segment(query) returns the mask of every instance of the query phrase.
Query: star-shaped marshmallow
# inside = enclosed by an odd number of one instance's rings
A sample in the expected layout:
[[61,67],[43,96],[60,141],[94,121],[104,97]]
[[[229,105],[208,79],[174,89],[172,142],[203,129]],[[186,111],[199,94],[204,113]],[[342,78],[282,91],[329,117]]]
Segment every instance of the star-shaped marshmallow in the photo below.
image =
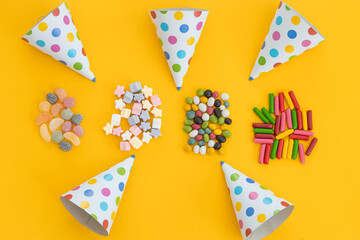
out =
[[144,88],[140,91],[144,94],[145,98],[147,98],[153,95],[153,89],[146,86],[144,86]]
[[151,112],[154,116],[155,117],[162,117],[162,110],[155,107],[154,107],[152,111]]
[[145,100],[144,94],[142,93],[138,93],[140,94],[134,94],[134,101],[137,101],[139,103],[143,100]]
[[123,140],[123,141],[130,140],[132,135],[133,134],[129,131],[126,131],[126,132],[121,135],[121,136]]
[[120,136],[124,131],[120,128],[122,127],[116,127],[118,128],[113,128],[113,130],[112,134],[118,136]]
[[152,137],[149,132],[144,132],[143,135],[142,142],[144,142],[149,143],[149,142],[152,138]]
[[150,110],[152,106],[152,105],[148,100],[144,100],[143,102],[142,100],[143,107],[142,105],[143,109],[149,110],[147,111],[151,111]]
[[125,87],[123,86],[119,86],[119,84],[114,92],[115,96],[116,94],[119,98],[125,93],[124,89],[125,91]]
[[108,123],[107,122],[105,127],[103,127],[103,131],[104,130],[106,135],[112,134],[113,130],[113,125],[112,125]]
[[115,100],[115,109],[117,109],[122,110],[126,105],[123,101],[122,99],[117,99],[119,100]]
[[142,121],[146,122],[146,121],[150,120],[150,116],[149,115],[148,110],[142,110],[142,111],[139,117],[143,120]]
[[151,128],[150,122],[141,122],[140,124],[140,128],[144,131],[150,130]]
[[151,129],[150,135],[154,137],[156,139],[160,136],[161,136],[160,130],[158,129]]

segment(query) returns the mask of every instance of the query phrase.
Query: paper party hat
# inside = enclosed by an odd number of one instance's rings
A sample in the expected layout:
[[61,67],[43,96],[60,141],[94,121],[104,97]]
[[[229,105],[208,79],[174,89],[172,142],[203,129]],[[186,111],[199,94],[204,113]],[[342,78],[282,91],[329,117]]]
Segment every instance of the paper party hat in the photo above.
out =
[[135,155],[133,155],[102,173],[62,195],[60,199],[67,210],[82,224],[91,230],[106,237],[109,233],[112,225],[130,173],[134,161]]
[[150,11],[151,18],[157,29],[157,34],[158,36],[176,86],[179,91],[183,83],[183,79],[188,70],[189,65],[195,50],[195,47],[198,42],[208,14],[207,10],[188,8],[172,8],[168,9],[162,9]]
[[287,219],[294,209],[294,205],[281,198],[276,197],[272,192],[224,162],[221,162],[227,185],[230,191],[230,194],[238,222],[244,240],[259,240],[269,235]]
[[89,62],[78,33],[73,21],[69,10],[65,2],[56,8],[47,15],[22,37],[22,39],[43,52],[51,56],[55,59],[94,82],[96,81],[93,73],[89,67]]
[[280,3],[267,35],[261,49],[250,76],[249,80],[252,80],[258,77],[261,73],[269,71],[283,63],[284,63],[309,49],[313,48],[321,42],[325,40],[323,36],[319,33],[315,27],[309,23],[306,19],[293,9],[283,2]]

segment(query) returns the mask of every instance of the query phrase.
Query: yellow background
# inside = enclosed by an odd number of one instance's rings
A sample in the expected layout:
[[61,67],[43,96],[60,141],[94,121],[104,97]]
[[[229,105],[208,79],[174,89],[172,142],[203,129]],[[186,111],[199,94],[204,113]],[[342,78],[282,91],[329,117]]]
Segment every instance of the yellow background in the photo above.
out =
[[[81,36],[98,83],[92,83],[19,39],[35,24],[37,16],[45,15],[58,5],[58,1],[38,0],[7,1],[1,3],[0,23],[1,27],[0,89],[1,125],[0,152],[1,165],[0,184],[0,239],[103,239],[78,223],[65,209],[59,200],[60,195],[134,153],[136,157],[132,173],[110,234],[109,239],[241,239],[240,233],[219,161],[223,160],[269,188],[295,205],[295,210],[288,220],[267,239],[317,239],[356,239],[360,234],[359,176],[360,160],[359,147],[360,91],[359,76],[360,5],[358,1],[290,0],[286,2],[314,24],[327,40],[311,50],[249,83],[248,78],[278,5],[278,0],[232,1],[168,1],[164,0],[148,1],[89,1],[71,0],[71,13]],[[259,120],[252,111],[253,106],[267,106],[268,93],[293,89],[303,109],[313,109],[315,132],[320,141],[305,165],[293,160],[272,160],[268,166],[257,164],[259,145],[252,142],[253,135],[251,124]],[[136,80],[152,87],[162,100],[163,120],[162,130],[163,136],[138,150],[128,153],[119,151],[119,138],[105,135],[102,128],[115,111],[113,91],[118,84],[127,86]],[[179,93],[175,88],[148,12],[152,9],[184,6],[208,9],[210,13],[182,89]],[[183,148],[188,138],[182,130],[185,113],[183,109],[185,97],[194,95],[199,87],[230,93],[233,138],[225,144],[226,155],[202,156],[184,152]],[[40,138],[39,129],[35,124],[39,104],[55,87],[62,87],[78,101],[73,110],[85,116],[83,124],[85,131],[81,146],[67,153],[60,151],[55,143],[46,143]]]

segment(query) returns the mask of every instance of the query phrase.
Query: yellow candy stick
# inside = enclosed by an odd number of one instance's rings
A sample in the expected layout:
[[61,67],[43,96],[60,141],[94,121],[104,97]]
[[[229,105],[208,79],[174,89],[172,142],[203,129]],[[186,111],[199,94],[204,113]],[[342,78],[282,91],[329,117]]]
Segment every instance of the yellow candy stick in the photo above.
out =
[[286,159],[288,150],[289,140],[290,139],[286,139],[284,142],[282,155],[282,159]]
[[294,109],[294,106],[292,101],[290,97],[288,92],[284,92],[284,95],[286,102],[290,109]]
[[293,139],[289,139],[289,146],[287,152],[287,159],[291,159],[292,155],[293,146],[294,144],[294,140]]
[[288,136],[294,132],[294,129],[290,129],[282,133],[281,133],[275,137],[277,138],[275,139],[280,139],[284,138]]
[[302,116],[303,130],[308,130],[307,117],[307,111],[303,110],[302,111]]

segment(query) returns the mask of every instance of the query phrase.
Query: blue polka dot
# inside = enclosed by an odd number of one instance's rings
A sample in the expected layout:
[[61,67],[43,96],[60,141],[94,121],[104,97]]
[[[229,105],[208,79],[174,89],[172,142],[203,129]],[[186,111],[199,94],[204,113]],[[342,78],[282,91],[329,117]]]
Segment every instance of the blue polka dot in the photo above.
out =
[[255,183],[255,181],[249,178],[248,178],[245,180],[249,183]]
[[168,61],[170,58],[170,56],[168,52],[164,51],[165,56]]
[[276,24],[279,25],[282,23],[282,17],[280,16],[279,15],[276,19]]
[[104,180],[109,181],[110,181],[114,178],[113,177],[111,174],[107,174],[104,176]]
[[40,47],[44,47],[45,46],[45,42],[41,40],[37,40],[39,41],[36,41],[36,44]]
[[183,33],[184,33],[188,32],[189,28],[190,27],[186,24],[182,24],[180,27],[180,31]]
[[67,63],[65,61],[61,60],[58,61],[65,65],[67,65]]
[[183,50],[179,50],[177,53],[177,57],[181,59],[185,57],[186,56],[186,52]]
[[94,192],[90,189],[88,189],[84,191],[84,195],[88,197],[89,197],[93,196]]
[[163,31],[168,31],[169,27],[166,23],[161,23],[161,25],[160,26]]
[[273,48],[274,49],[271,49],[269,53],[271,57],[275,58],[275,56],[276,58],[279,54],[278,50]]
[[108,204],[105,202],[101,202],[100,205],[101,210],[106,211],[107,211],[108,208]]
[[266,44],[265,40],[261,48],[262,49],[264,49]]
[[295,39],[297,36],[297,34],[295,30],[289,30],[287,34],[290,39]]
[[54,28],[52,31],[52,35],[55,37],[59,37],[61,34],[61,30],[58,28]]
[[67,54],[69,54],[67,55],[71,58],[74,58],[75,57],[77,53],[75,49],[70,49]]
[[246,209],[246,214],[249,218],[250,217],[254,214],[255,211],[254,208],[250,207]]
[[240,195],[241,194],[243,190],[242,187],[238,186],[236,187],[235,187],[234,191],[235,195]]
[[125,186],[123,182],[120,182],[119,185],[119,190],[122,192],[123,191]]
[[263,203],[267,205],[271,204],[272,203],[272,199],[267,197],[263,199]]

